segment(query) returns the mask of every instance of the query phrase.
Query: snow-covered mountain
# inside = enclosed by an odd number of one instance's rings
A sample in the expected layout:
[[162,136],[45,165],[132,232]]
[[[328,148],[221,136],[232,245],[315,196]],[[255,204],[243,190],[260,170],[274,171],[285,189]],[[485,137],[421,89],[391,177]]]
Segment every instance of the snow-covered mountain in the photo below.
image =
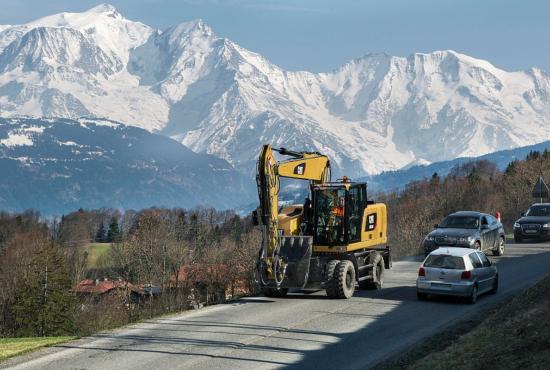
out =
[[329,73],[292,72],[283,70],[263,57],[215,34],[210,27],[200,20],[184,23],[162,31],[125,19],[111,5],[100,5],[85,12],[56,14],[24,25],[0,27],[0,116],[24,115],[73,117],[86,116],[106,117],[174,137],[196,152],[217,155],[245,172],[250,173],[261,144],[269,142],[275,146],[320,151],[329,155],[340,172],[355,176],[402,168],[409,165],[452,159],[461,156],[476,156],[495,151],[533,144],[550,139],[550,75],[538,69],[518,72],[504,71],[487,62],[452,51],[438,51],[427,54],[417,53],[405,58],[379,54],[358,58]]
[[179,206],[188,208],[200,205],[209,205],[221,209],[235,208],[253,201],[256,192],[253,181],[235,170],[228,162],[213,156],[195,153],[179,143],[162,135],[153,134],[145,130],[102,119],[60,119],[0,118],[0,210],[21,211],[32,208],[46,215],[57,215],[81,208],[99,208],[107,206],[124,209],[138,209],[154,206],[174,207]]

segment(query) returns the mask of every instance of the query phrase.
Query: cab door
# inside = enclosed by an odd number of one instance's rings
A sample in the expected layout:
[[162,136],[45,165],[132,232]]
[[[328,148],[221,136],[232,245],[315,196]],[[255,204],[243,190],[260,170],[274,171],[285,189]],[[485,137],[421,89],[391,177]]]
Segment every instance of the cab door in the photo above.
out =
[[366,188],[364,184],[350,186],[350,187],[347,193],[346,205],[345,209],[346,213],[346,221],[347,243],[361,242],[363,212],[366,204]]

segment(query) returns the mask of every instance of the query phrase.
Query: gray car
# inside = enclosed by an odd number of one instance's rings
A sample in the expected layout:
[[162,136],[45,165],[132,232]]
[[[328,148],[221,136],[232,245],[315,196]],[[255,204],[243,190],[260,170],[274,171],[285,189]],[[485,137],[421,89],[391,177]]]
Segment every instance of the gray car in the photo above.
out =
[[491,215],[472,211],[462,211],[453,213],[448,216],[440,223],[425,237],[423,244],[425,257],[432,251],[442,246],[459,247],[476,249],[482,251],[491,251],[494,255],[499,256],[503,254],[505,249],[505,234],[503,226],[501,222]]
[[424,300],[430,295],[444,295],[466,297],[470,303],[475,303],[479,295],[488,292],[495,294],[498,289],[498,270],[491,262],[483,252],[470,249],[451,247],[448,248],[444,247],[431,252],[426,258],[419,269],[417,281],[417,296],[419,300]]
[[514,239],[516,243],[521,243],[526,239],[535,239],[543,241],[550,240],[550,203],[538,203],[532,205],[527,211],[526,213],[522,213],[521,218],[514,223]]

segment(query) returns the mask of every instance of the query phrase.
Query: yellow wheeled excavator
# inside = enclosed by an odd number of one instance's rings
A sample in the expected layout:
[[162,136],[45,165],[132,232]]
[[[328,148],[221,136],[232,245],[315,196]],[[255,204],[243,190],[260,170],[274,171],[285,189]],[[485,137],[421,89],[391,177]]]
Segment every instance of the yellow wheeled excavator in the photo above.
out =
[[[387,244],[387,205],[367,200],[367,183],[355,183],[344,177],[340,181],[331,182],[330,162],[327,156],[316,152],[296,152],[282,148],[276,149],[264,144],[257,165],[257,182],[260,205],[253,215],[254,220],[262,227],[262,242],[257,262],[258,279],[265,295],[275,297],[286,295],[289,289],[325,289],[327,296],[334,298],[350,298],[354,293],[356,287],[378,289],[382,287],[384,271],[392,266],[390,248]],[[279,207],[280,178],[300,179],[309,181],[309,194],[303,204]],[[287,159],[277,161],[274,152]]]

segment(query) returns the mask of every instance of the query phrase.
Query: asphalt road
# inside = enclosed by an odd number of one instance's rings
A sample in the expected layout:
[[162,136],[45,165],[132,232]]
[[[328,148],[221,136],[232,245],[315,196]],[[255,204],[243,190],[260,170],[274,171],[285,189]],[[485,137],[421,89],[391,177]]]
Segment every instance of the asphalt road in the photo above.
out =
[[384,290],[376,291],[358,291],[351,300],[329,300],[320,292],[305,294],[293,294],[283,299],[258,297],[242,299],[236,302],[149,321],[44,350],[37,353],[16,358],[2,365],[20,369],[252,369],[287,367],[303,369],[367,368],[421,341],[469,313],[506,298],[508,294],[531,285],[550,272],[550,244],[508,244],[505,256],[492,259],[498,263],[500,278],[500,290],[496,296],[485,295],[473,306],[451,299],[439,299],[426,302],[417,301],[414,286],[419,263],[411,261],[396,262],[392,270],[386,270]]

